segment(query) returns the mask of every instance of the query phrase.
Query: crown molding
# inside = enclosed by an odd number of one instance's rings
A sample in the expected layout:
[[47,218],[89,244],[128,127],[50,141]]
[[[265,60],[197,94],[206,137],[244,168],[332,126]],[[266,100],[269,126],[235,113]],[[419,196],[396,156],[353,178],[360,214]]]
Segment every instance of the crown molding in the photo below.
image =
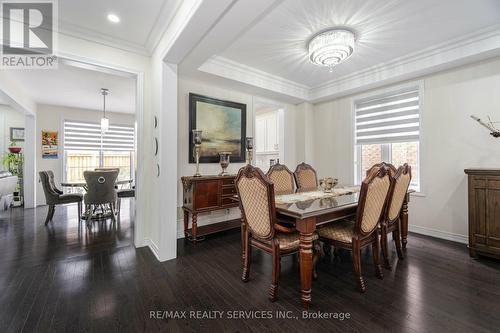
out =
[[59,24],[59,29],[58,33],[61,34],[96,43],[122,50],[146,56],[150,56],[150,53],[145,46],[127,41],[97,32],[90,29],[83,28],[72,24],[67,22],[61,21]]
[[308,102],[315,103],[337,98],[398,82],[415,78],[494,57],[500,55],[500,23],[448,41],[395,59],[324,83],[320,85],[312,87],[295,82],[219,56],[213,56],[202,65],[197,70],[227,79],[237,81],[249,85],[265,89],[275,93],[288,95]]
[[295,82],[257,69],[219,56],[212,56],[197,69],[200,71],[228,79],[238,81],[249,85],[268,90],[281,94],[287,95],[302,100],[308,100],[309,96],[310,87],[306,85]]
[[183,1],[181,0],[174,1],[176,2],[165,1],[146,40],[144,47],[151,55],[160,41],[164,33],[172,22],[174,18],[178,13]]

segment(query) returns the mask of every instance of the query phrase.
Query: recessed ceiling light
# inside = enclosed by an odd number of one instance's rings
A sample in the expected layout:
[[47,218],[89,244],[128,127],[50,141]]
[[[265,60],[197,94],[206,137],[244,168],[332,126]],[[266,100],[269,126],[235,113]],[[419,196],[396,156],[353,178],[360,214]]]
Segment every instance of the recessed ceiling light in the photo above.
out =
[[107,19],[113,23],[118,23],[120,22],[120,18],[116,15],[111,13],[107,15]]

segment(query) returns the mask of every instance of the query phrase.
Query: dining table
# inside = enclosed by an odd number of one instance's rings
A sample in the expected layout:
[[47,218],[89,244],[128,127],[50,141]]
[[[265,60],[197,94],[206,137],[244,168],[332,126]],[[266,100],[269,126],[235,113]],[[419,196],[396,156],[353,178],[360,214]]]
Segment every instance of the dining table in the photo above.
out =
[[[85,187],[86,186],[86,182],[61,182],[61,185],[62,187],[77,188]],[[133,183],[133,180],[131,179],[127,179],[123,180],[118,180],[114,183],[117,185],[124,185]]]
[[[312,297],[313,245],[313,236],[317,228],[324,224],[331,223],[357,215],[356,214],[359,196],[359,187],[349,187],[346,189],[335,189],[330,193],[323,193],[316,189],[290,194],[279,194],[275,195],[275,204],[277,217],[278,221],[292,224],[300,234],[299,245],[300,270],[301,300],[302,304],[305,309],[309,309]],[[410,190],[406,195],[400,217],[403,248],[406,248],[408,232],[408,210],[409,194],[415,191]]]

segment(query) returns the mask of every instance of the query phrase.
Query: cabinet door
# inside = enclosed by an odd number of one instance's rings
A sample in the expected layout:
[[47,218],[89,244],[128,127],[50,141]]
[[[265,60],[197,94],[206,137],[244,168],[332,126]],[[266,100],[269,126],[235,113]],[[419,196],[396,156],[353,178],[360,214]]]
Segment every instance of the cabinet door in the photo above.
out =
[[219,201],[220,195],[219,190],[220,192],[219,180],[207,180],[205,181],[196,181],[194,189],[194,210],[201,210],[213,208],[217,208],[220,204]]
[[470,208],[469,223],[471,242],[472,245],[479,244],[486,245],[486,223],[487,213],[486,178],[477,176],[471,176],[469,186],[469,202]]
[[500,177],[495,177],[488,180],[487,207],[488,207],[487,218],[487,243],[488,247],[493,248],[500,250]]

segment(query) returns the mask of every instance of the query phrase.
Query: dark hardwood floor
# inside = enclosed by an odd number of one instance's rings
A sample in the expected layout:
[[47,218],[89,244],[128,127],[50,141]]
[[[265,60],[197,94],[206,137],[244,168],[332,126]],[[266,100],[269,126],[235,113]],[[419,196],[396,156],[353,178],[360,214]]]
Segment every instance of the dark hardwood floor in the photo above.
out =
[[[92,232],[77,229],[76,206],[57,208],[53,224],[45,228],[43,223],[47,209],[0,211],[0,332],[36,332],[59,331],[84,332],[144,331],[193,332],[344,332],[349,331],[372,332],[500,332],[500,262],[489,259],[471,260],[464,245],[411,234],[405,260],[398,262],[391,243],[393,271],[384,270],[385,280],[375,278],[370,251],[363,252],[363,268],[368,291],[361,295],[355,288],[349,252],[342,253],[339,262],[325,256],[319,265],[319,279],[313,283],[313,301],[310,313],[349,313],[350,319],[302,319],[297,258],[292,256],[283,258],[279,300],[272,304],[266,299],[271,277],[271,258],[264,253],[253,250],[250,282],[241,282],[240,241],[239,232],[228,232],[210,237],[195,246],[178,241],[178,259],[160,264],[147,248],[136,249],[131,245],[133,230],[129,216],[129,201],[124,201],[120,223],[114,228],[107,224],[95,224]],[[189,311],[205,311],[225,311],[222,319],[150,319],[150,311]],[[274,317],[278,313],[294,317],[290,319],[228,319],[228,316],[251,314],[270,316],[269,312],[256,311],[271,311]]]

